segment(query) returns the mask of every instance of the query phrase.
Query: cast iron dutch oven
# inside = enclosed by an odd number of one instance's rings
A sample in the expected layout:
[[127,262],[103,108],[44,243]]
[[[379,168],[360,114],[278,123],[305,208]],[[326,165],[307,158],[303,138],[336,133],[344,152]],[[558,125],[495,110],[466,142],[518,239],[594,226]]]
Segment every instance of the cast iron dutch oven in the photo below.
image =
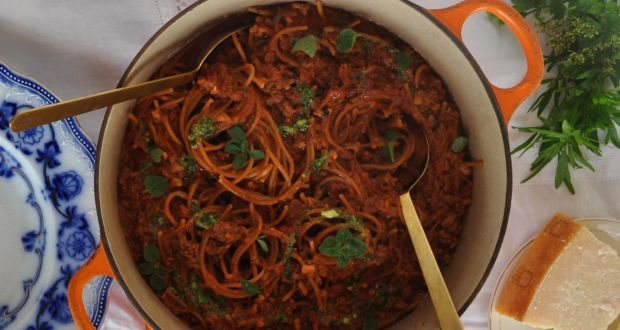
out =
[[[474,169],[473,202],[468,212],[461,240],[452,262],[443,272],[456,307],[463,312],[480,289],[493,265],[502,242],[508,219],[512,186],[510,154],[506,125],[517,106],[539,87],[543,72],[542,54],[537,38],[527,22],[510,6],[498,0],[467,0],[452,7],[438,10],[427,10],[404,0],[323,0],[325,5],[351,11],[378,23],[397,35],[419,52],[441,76],[461,110],[472,157],[484,160],[484,166]],[[127,122],[127,114],[134,102],[125,102],[108,108],[99,138],[96,177],[96,195],[102,242],[96,253],[86,265],[74,275],[69,288],[70,307],[79,328],[92,328],[81,301],[82,288],[93,276],[106,274],[115,277],[133,304],[152,328],[181,329],[188,327],[162,303],[140,274],[128,248],[120,220],[117,199],[117,178],[120,148]],[[145,81],[176,50],[197,34],[243,11],[249,6],[265,5],[287,2],[280,0],[203,0],[187,8],[163,27],[150,39],[131,63],[120,81],[119,86]],[[462,42],[461,31],[464,22],[473,13],[480,11],[492,12],[504,21],[516,36],[524,51],[528,67],[524,78],[515,86],[507,89],[499,88],[490,83]],[[411,313],[392,325],[392,329],[438,329],[429,299]]]

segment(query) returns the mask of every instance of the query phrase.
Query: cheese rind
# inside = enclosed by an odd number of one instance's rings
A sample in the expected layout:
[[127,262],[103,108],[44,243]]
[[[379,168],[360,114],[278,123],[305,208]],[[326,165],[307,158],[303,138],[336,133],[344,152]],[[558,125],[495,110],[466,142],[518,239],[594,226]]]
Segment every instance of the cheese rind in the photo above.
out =
[[[562,215],[556,215],[540,234],[532,242],[509,279],[496,309],[500,313],[521,321],[529,325],[541,328],[552,328],[556,330],[605,329],[620,314],[620,259],[616,251],[600,241],[586,228]],[[528,269],[546,269],[542,277],[532,278],[528,283],[518,281]],[[537,256],[549,254],[549,250],[561,252],[552,260],[532,258]],[[558,228],[571,228],[572,235],[565,230],[557,231]],[[539,251],[528,251],[532,249]]]

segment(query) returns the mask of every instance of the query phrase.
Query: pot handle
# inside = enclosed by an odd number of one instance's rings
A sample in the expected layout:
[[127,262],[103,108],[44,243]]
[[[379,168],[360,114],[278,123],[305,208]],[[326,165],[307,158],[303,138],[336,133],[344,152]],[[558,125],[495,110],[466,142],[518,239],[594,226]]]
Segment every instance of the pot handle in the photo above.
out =
[[68,286],[68,300],[70,309],[75,325],[79,329],[94,329],[89,317],[83,304],[82,295],[83,289],[94,276],[105,275],[113,277],[115,276],[109,264],[101,243],[98,246],[91,258],[72,276]]
[[465,21],[471,14],[480,11],[487,11],[493,13],[505,23],[515,35],[523,49],[528,67],[524,78],[517,84],[510,88],[501,88],[490,84],[500,105],[505,122],[507,125],[515,109],[540,86],[544,71],[544,66],[542,52],[537,36],[527,21],[515,10],[507,4],[499,0],[466,0],[451,7],[429,11],[436,17],[458,38],[462,41],[462,28]]

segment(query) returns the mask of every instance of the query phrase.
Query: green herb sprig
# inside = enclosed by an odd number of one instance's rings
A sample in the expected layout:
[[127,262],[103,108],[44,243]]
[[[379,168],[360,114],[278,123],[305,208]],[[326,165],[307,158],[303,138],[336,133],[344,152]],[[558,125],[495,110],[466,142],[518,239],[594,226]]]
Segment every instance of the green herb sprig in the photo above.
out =
[[336,258],[338,265],[342,268],[346,268],[353,258],[365,256],[368,248],[365,243],[360,238],[354,237],[349,229],[345,227],[340,229],[336,234],[325,238],[319,247],[319,252],[326,256]]
[[168,271],[160,262],[160,257],[159,250],[157,246],[149,242],[143,249],[143,256],[145,261],[138,266],[138,269],[140,273],[148,277],[148,281],[150,286],[159,293],[166,287],[166,283],[163,277]]
[[512,151],[514,153],[523,152],[538,146],[538,155],[531,165],[529,174],[523,181],[531,179],[553,160],[557,159],[555,182],[556,189],[564,184],[571,193],[576,193],[571,180],[570,169],[582,168],[595,169],[583,153],[588,150],[598,156],[602,155],[601,144],[611,144],[620,149],[620,140],[617,130],[620,120],[620,8],[615,1],[602,0],[513,0],[514,7],[525,16],[533,14],[538,28],[545,34],[550,51],[545,57],[547,71],[556,70],[553,76],[542,81],[545,89],[528,110],[536,113],[541,123],[537,126],[516,128],[522,132],[529,133],[529,138]]
[[244,131],[240,126],[236,125],[231,128],[230,131],[231,140],[225,145],[224,150],[225,152],[236,155],[233,159],[233,168],[237,170],[241,169],[246,166],[247,162],[250,157],[256,160],[263,159],[265,156],[263,152],[256,149],[250,150],[248,141]]

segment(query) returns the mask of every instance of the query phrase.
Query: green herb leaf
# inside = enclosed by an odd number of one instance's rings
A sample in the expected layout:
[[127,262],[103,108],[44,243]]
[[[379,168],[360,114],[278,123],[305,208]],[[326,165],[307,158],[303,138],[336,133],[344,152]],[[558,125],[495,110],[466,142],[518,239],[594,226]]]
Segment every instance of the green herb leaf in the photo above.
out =
[[148,279],[148,281],[150,285],[153,289],[159,293],[163,291],[166,286],[166,284],[164,280],[161,276],[155,274],[151,274]]
[[239,146],[242,142],[247,141],[247,140],[246,136],[241,126],[237,125],[234,125],[230,130],[230,134],[232,141],[236,142]]
[[241,286],[244,291],[249,294],[253,296],[253,295],[257,295],[261,293],[261,291],[259,287],[257,285],[250,281],[244,280],[241,281]]
[[233,154],[237,154],[242,153],[242,150],[240,146],[233,141],[230,141],[225,145],[224,150],[227,153]]
[[336,44],[336,49],[340,52],[346,52],[350,51],[353,47],[356,39],[358,35],[356,31],[350,28],[346,28],[341,30],[338,38]]
[[275,319],[275,321],[280,323],[284,323],[288,322],[288,320],[287,316],[284,312],[280,311],[276,314]]
[[318,44],[317,39],[315,36],[310,34],[303,37],[299,39],[294,43],[292,51],[302,51],[311,57],[314,57],[316,53]]
[[247,163],[248,159],[248,154],[246,153],[242,153],[244,154],[239,154],[234,157],[233,162],[233,169],[235,170],[239,170],[245,167]]
[[298,92],[300,96],[300,102],[304,107],[304,108],[308,110],[311,109],[315,97],[315,93],[312,89],[312,86],[309,84],[304,82],[300,82],[295,85],[295,88]]
[[216,213],[212,213],[204,212],[201,211],[192,216],[192,218],[195,222],[195,225],[200,228],[204,230],[208,230],[212,228],[217,222],[219,217]]
[[154,148],[149,151],[150,156],[152,160],[156,163],[160,163],[162,159],[163,153],[164,153],[163,149],[159,148]]
[[156,226],[154,227],[160,226],[166,223],[166,219],[160,214],[156,214],[156,215],[150,218],[149,222],[151,226]]
[[204,117],[199,120],[191,127],[190,132],[188,139],[193,146],[197,146],[195,145],[202,140],[210,137],[214,135],[217,131],[218,127],[217,123],[212,120],[212,119],[208,117]]
[[464,150],[468,143],[468,139],[466,137],[460,136],[453,140],[453,141],[451,145],[451,150],[456,153],[460,152]]
[[405,76],[406,72],[406,70],[410,68],[413,62],[406,52],[402,51],[398,51],[398,52],[395,59],[396,68],[397,70],[401,76]]
[[249,153],[248,153],[250,157],[256,160],[259,160],[264,159],[265,155],[261,150],[257,150],[256,149],[249,151]]
[[138,267],[139,272],[143,275],[149,275],[153,273],[153,264],[152,264],[148,262],[142,262]]
[[265,236],[263,235],[261,235],[257,240],[257,242],[260,248],[265,252],[269,252],[269,248],[265,240]]
[[159,248],[155,245],[151,243],[148,243],[143,249],[143,256],[146,262],[150,263],[154,263],[158,262],[160,257]]
[[162,176],[156,175],[149,175],[145,177],[144,182],[145,191],[153,197],[159,197],[167,193],[168,189],[169,182],[168,178]]
[[321,153],[321,157],[315,159],[311,164],[311,168],[314,172],[318,172],[319,171],[326,165],[328,156],[328,151],[324,149]]
[[357,237],[353,237],[349,229],[347,228],[341,228],[336,235],[329,236],[325,238],[319,247],[319,252],[326,256],[336,258],[338,265],[342,268],[347,267],[351,260],[356,257],[360,257],[365,255],[367,251],[367,247],[363,241]]

